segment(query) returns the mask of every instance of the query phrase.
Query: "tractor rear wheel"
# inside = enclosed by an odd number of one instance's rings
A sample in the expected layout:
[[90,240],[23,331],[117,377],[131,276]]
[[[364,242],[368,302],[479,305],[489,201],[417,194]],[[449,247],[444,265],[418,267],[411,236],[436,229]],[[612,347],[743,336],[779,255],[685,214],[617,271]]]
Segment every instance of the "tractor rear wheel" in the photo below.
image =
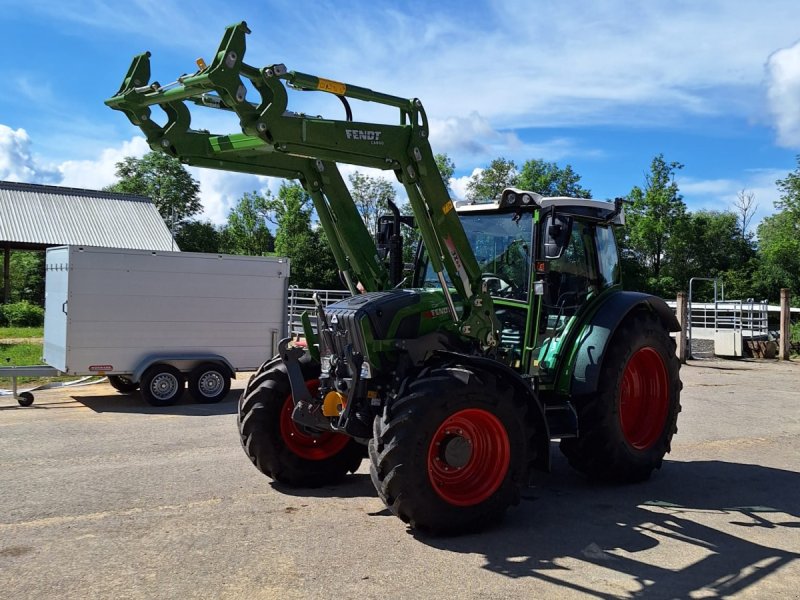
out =
[[463,533],[500,520],[510,505],[519,503],[521,485],[526,483],[526,455],[525,406],[516,404],[512,389],[491,375],[475,373],[461,368],[440,368],[421,375],[413,380],[397,400],[385,408],[383,415],[374,421],[374,434],[369,446],[372,481],[379,495],[391,512],[415,528],[434,533]]
[[[348,436],[327,432],[312,432],[296,424],[291,416],[294,407],[288,375],[282,362],[266,362],[252,377],[239,400],[238,421],[241,443],[247,455],[259,471],[281,483],[298,487],[317,487],[338,482],[349,472],[356,472],[364,456],[364,447]],[[310,356],[305,355],[300,361],[307,387],[314,395],[319,387],[319,365],[311,361]]]
[[576,401],[579,437],[561,440],[560,448],[573,467],[594,479],[621,482],[636,482],[648,479],[653,470],[661,467],[664,455],[670,451],[672,437],[677,431],[677,418],[680,411],[680,365],[675,353],[675,343],[658,320],[650,315],[640,314],[626,321],[613,336],[602,369],[596,394]]

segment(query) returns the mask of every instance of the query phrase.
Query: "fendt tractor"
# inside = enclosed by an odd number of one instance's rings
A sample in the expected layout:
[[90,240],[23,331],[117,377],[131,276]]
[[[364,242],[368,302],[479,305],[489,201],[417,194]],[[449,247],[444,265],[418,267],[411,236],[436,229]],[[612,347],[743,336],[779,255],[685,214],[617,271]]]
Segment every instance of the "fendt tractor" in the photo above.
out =
[[[244,451],[260,472],[287,486],[318,487],[339,481],[369,457],[371,480],[389,510],[416,529],[436,533],[460,533],[501,519],[537,470],[549,470],[551,440],[557,439],[570,464],[591,478],[619,482],[642,481],[660,467],[676,430],[681,385],[672,332],[680,329],[674,314],[660,298],[622,290],[614,227],[624,225],[623,202],[544,197],[532,191],[508,189],[491,202],[464,205],[451,200],[430,147],[428,121],[421,102],[289,70],[281,63],[259,68],[244,63],[246,23],[229,26],[210,65],[198,58],[198,69],[168,85],[150,82],[150,53],[136,56],[118,92],[105,103],[122,112],[144,132],[150,147],[196,166],[298,180],[310,197],[351,297],[303,316],[304,340],[282,339],[277,356],[266,361],[248,383],[239,401],[238,426]],[[337,162],[393,171],[407,192],[414,218],[401,216],[396,207],[382,219],[376,240],[367,231],[337,167]],[[345,119],[338,120],[287,111],[289,92],[313,91],[336,95],[344,107]],[[242,132],[222,135],[191,128],[190,104],[236,113]],[[399,124],[354,122],[350,100],[378,103],[399,110]],[[402,253],[403,226],[416,227],[422,239],[413,268],[404,269]],[[155,104],[166,114],[157,122],[150,111]]]

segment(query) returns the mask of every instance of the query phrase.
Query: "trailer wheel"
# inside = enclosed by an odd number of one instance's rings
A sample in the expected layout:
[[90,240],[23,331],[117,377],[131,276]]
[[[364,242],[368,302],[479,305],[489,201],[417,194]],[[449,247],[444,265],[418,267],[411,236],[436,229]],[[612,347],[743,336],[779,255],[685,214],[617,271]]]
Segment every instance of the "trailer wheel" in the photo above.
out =
[[[364,447],[348,436],[327,432],[312,432],[296,424],[291,417],[293,404],[288,375],[282,362],[267,362],[252,376],[239,401],[238,422],[241,442],[245,452],[257,469],[278,482],[296,487],[317,487],[338,482],[349,472],[356,472],[364,456]],[[318,363],[312,362],[311,357],[307,354],[299,360],[309,390],[314,393],[318,390],[320,369]]]
[[18,394],[17,399],[19,405],[25,407],[31,406],[34,401],[34,395],[29,392],[22,392]]
[[121,393],[131,393],[135,391],[139,388],[139,383],[133,381],[128,377],[116,375],[109,375],[108,378],[109,384],[116,390]]
[[642,314],[627,320],[613,336],[602,369],[596,394],[577,401],[579,437],[560,441],[560,448],[573,467],[594,479],[618,482],[636,482],[648,479],[653,470],[661,467],[664,455],[670,451],[672,438],[677,429],[677,418],[680,411],[680,391],[682,386],[679,376],[680,365],[675,352],[675,342],[657,319],[649,315]]
[[369,445],[372,481],[379,495],[391,512],[413,527],[433,533],[460,533],[476,529],[500,520],[510,506],[519,502],[521,485],[526,484],[526,416],[524,404],[515,402],[513,390],[489,374],[477,374],[460,368],[436,369],[407,385],[406,393],[385,408],[383,415],[375,420],[373,437]]
[[217,363],[204,363],[195,368],[191,373],[189,378],[188,385],[189,392],[195,401],[202,403],[215,403],[221,401],[227,395],[230,390],[231,384],[231,378],[227,370]]
[[183,393],[185,385],[185,378],[177,368],[166,364],[158,364],[148,368],[142,376],[140,388],[142,396],[151,406],[162,407],[169,406],[175,403]]

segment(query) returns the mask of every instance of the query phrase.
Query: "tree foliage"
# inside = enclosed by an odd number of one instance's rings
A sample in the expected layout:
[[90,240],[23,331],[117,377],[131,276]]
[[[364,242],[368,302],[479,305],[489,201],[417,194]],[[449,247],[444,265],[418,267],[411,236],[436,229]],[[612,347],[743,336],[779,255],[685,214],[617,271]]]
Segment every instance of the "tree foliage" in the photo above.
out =
[[222,230],[220,240],[223,251],[232,254],[257,255],[265,255],[274,251],[275,247],[275,239],[269,228],[270,198],[254,191],[243,195],[235,206],[229,212],[226,224]]
[[388,213],[388,201],[396,201],[396,193],[390,182],[382,177],[373,177],[356,171],[349,176],[351,187],[351,194],[359,212],[371,235],[375,236],[378,226],[378,220],[381,215]]
[[175,241],[180,250],[186,252],[194,252],[217,253],[221,251],[221,234],[219,230],[211,221],[191,220],[182,224],[175,236]]
[[517,180],[517,171],[515,163],[511,160],[500,157],[492,160],[486,168],[472,175],[466,187],[466,199],[475,202],[490,201],[499,196],[506,187],[514,187]]
[[563,169],[554,162],[547,162],[541,159],[533,159],[525,162],[516,179],[515,186],[521,189],[535,192],[545,196],[563,196],[581,198],[591,198],[591,193],[588,189],[584,189],[579,183],[581,178],[568,163]]
[[336,264],[322,229],[312,229],[311,224],[312,211],[310,198],[299,184],[283,183],[276,197],[268,197],[266,201],[272,219],[277,225],[274,249],[279,256],[287,256],[290,260],[290,283],[299,287],[331,289],[341,288],[342,284],[339,280]]
[[199,193],[199,184],[178,160],[160,152],[150,152],[141,158],[127,157],[116,165],[116,175],[120,181],[104,189],[108,191],[142,195],[151,198],[165,222],[171,226],[179,226],[191,217],[200,213],[202,209]]
[[[687,250],[686,243],[689,227],[685,204],[674,179],[675,171],[683,167],[679,162],[667,162],[661,153],[652,160],[649,173],[645,175],[645,187],[634,186],[627,198],[633,203],[626,211],[627,224],[622,241],[622,248],[627,260],[623,264],[623,280],[636,280],[644,276],[649,291],[663,295],[671,295],[680,284],[675,278],[676,273],[664,268],[670,265],[679,265],[686,260]],[[642,267],[631,273],[631,262]]]
[[776,181],[776,185],[781,193],[781,198],[775,203],[778,209],[792,213],[796,219],[800,220],[800,154],[797,158],[798,166],[784,178]]
[[446,189],[450,191],[450,180],[454,175],[456,167],[454,163],[446,153],[439,153],[434,156],[439,171]]

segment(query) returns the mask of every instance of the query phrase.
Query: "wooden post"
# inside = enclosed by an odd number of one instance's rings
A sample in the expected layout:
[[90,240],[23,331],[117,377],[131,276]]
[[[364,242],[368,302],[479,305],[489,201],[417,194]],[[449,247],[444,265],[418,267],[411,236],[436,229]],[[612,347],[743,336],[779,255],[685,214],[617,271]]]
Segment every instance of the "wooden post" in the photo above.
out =
[[10,299],[10,245],[7,244],[4,248],[3,269],[3,304],[9,303]]
[[681,328],[677,335],[676,342],[678,358],[681,364],[685,364],[687,359],[687,328],[688,324],[687,313],[687,296],[686,292],[679,292],[677,296],[676,309],[676,315]]
[[790,354],[790,300],[789,289],[783,288],[780,292],[780,331],[778,355],[780,360],[789,360]]

